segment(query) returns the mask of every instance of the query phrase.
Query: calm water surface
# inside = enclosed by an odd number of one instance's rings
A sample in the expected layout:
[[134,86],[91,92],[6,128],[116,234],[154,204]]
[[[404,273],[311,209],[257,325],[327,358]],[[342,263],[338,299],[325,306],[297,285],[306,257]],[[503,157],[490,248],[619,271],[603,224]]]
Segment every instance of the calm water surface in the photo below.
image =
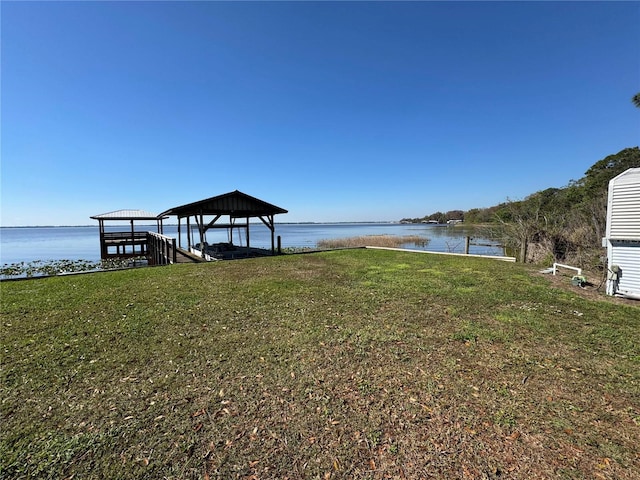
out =
[[[39,260],[85,260],[100,261],[99,238],[99,230],[97,226],[58,227],[0,227],[0,265]],[[356,223],[352,224],[277,224],[275,235],[282,237],[282,248],[301,247],[315,248],[318,240],[382,234],[393,235],[417,235],[425,239],[426,245],[406,244],[404,248],[442,252],[462,252],[464,248],[464,239],[466,235],[473,235],[472,231],[464,227],[452,227],[417,224],[375,223]],[[270,231],[263,224],[250,224],[250,246],[270,248]],[[503,249],[499,247],[476,246],[471,245],[470,254],[503,255]],[[207,231],[207,242],[212,243],[229,241],[228,231]],[[237,245],[246,245],[244,229],[233,231],[233,242]],[[163,234],[177,238],[177,225],[165,225]],[[130,226],[107,225],[107,231],[127,231]],[[155,230],[155,225],[136,225],[136,230],[144,231]],[[182,245],[186,246],[185,226],[182,225]],[[489,243],[485,240],[475,238],[478,243]]]

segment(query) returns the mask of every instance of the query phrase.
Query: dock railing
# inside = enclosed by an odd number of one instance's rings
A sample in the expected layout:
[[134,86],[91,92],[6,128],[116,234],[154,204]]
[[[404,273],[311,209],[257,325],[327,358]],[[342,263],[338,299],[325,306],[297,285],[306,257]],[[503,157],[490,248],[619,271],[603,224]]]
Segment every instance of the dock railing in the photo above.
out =
[[177,263],[177,258],[176,239],[157,233],[151,232],[147,232],[148,260],[150,265],[164,265]]
[[146,232],[138,232],[125,231],[121,232],[101,232],[101,259],[116,258],[122,258],[143,257],[147,256],[147,236]]

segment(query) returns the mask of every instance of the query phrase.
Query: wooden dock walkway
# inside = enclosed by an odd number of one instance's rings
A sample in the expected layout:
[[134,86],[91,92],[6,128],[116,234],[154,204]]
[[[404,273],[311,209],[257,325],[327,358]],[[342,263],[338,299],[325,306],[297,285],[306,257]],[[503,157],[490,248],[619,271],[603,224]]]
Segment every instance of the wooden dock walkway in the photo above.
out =
[[185,250],[181,248],[176,248],[176,263],[198,263],[205,262],[204,259]]

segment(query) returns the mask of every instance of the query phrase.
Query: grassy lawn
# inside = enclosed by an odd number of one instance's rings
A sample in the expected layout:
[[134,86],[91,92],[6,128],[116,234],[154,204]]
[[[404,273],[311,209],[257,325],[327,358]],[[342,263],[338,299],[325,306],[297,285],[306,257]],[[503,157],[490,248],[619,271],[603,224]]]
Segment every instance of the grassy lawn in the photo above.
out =
[[368,250],[347,250],[322,253],[144,269],[1,283],[2,336],[0,478],[98,478],[121,479],[408,478],[567,478],[640,479],[640,308],[603,299],[587,299],[555,286],[522,265],[482,259]]

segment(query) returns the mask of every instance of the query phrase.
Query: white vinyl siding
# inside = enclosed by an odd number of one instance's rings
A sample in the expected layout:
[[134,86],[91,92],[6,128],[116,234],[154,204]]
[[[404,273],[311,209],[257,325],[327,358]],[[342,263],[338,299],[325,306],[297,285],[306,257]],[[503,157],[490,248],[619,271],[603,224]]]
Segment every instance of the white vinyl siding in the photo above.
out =
[[610,270],[613,266],[618,266],[621,274],[617,283],[610,280],[607,290],[610,294],[618,293],[636,296],[640,294],[640,168],[631,168],[611,180],[609,186],[606,233],[608,248],[608,261]]
[[638,175],[639,180],[637,184],[618,185],[614,184],[612,190],[610,197],[610,220],[608,237],[612,239],[636,239],[640,240],[640,175]]
[[620,266],[621,274],[618,285],[618,293],[640,295],[640,241],[635,242],[629,241],[622,241],[612,240],[611,265],[616,265]]

